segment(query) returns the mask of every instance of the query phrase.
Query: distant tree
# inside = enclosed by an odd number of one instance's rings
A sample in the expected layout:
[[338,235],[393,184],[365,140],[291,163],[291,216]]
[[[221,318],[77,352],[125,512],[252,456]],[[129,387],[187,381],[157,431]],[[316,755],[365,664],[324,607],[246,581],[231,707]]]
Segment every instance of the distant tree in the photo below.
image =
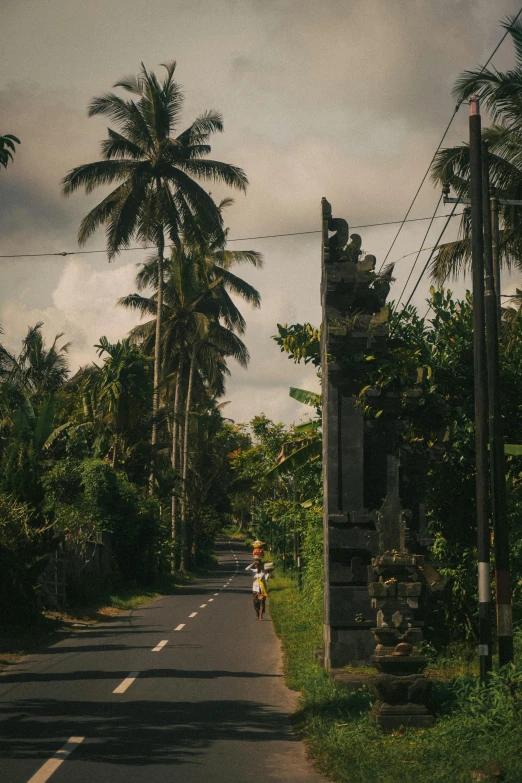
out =
[[103,336],[97,346],[99,356],[103,356],[105,360],[101,366],[95,365],[87,376],[83,390],[84,408],[88,413],[90,419],[99,421],[110,433],[111,467],[117,467],[118,461],[127,458],[132,444],[132,435],[144,419],[149,419],[150,391],[150,359],[135,345],[131,344],[129,337],[112,344]]
[[[262,261],[261,256],[253,251],[227,251],[210,244],[183,243],[179,248],[173,248],[165,267],[166,278],[163,302],[162,349],[165,373],[175,376],[173,411],[171,464],[174,471],[179,471],[181,479],[181,522],[184,529],[188,464],[189,420],[195,383],[207,383],[215,392],[224,393],[223,376],[228,372],[225,361],[230,355],[245,367],[248,360],[248,351],[236,332],[244,332],[245,322],[229,293],[234,293],[255,306],[259,306],[260,298],[255,288],[230,272],[230,266],[243,260],[258,267]],[[151,297],[136,293],[120,299],[121,305],[139,310],[142,314],[155,316],[158,304],[158,279],[156,262],[152,259],[143,266],[137,277],[138,289],[150,288],[157,290]],[[130,335],[140,341],[143,351],[148,352],[153,346],[155,320],[150,320],[134,328]],[[172,498],[171,519],[173,539],[177,534],[177,495],[174,488]],[[186,379],[186,392],[181,388]]]
[[2,349],[0,353],[0,376],[22,390],[27,397],[35,398],[38,403],[56,392],[63,384],[68,376],[69,370],[67,354],[71,343],[66,343],[61,346],[57,345],[64,333],[56,335],[51,347],[47,348],[42,332],[43,323],[39,322],[34,327],[30,327],[23,341],[21,353],[17,356],[13,355]]

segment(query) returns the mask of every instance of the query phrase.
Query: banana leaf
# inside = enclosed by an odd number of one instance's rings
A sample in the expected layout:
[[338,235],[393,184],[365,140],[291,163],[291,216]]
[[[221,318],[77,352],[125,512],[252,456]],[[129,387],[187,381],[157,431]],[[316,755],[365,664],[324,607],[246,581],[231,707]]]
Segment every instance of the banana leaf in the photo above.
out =
[[265,474],[266,477],[274,476],[285,472],[289,470],[295,470],[319,458],[322,453],[322,444],[320,440],[316,440],[300,448],[282,460]]
[[291,397],[304,404],[309,405],[313,407],[318,407],[321,405],[322,399],[321,395],[310,391],[294,387],[290,387],[289,393]]

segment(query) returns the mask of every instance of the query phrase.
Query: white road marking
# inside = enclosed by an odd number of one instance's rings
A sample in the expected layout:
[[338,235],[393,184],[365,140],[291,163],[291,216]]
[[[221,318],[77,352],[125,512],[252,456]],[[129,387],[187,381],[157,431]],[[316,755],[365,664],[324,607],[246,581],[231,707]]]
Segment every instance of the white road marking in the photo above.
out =
[[203,604],[199,606],[201,607],[199,608],[205,608],[207,604]]
[[183,623],[181,624],[179,624],[174,630],[174,631],[178,631],[182,630],[185,626],[185,624]]
[[120,694],[125,692],[135,680],[139,676],[139,672],[131,672],[128,677],[124,679],[120,685],[115,689],[113,691],[114,694]]
[[162,640],[156,647],[151,650],[155,652],[158,651],[160,651],[167,643],[168,645],[168,640]]
[[213,602],[213,600],[215,599],[212,598],[208,599],[208,602]]
[[85,738],[86,737],[71,737],[35,774],[31,777],[28,783],[46,783],[46,782],[56,770]]
[[190,614],[189,617],[189,618],[193,618],[194,617],[199,613],[196,612],[194,612]]
[[215,593],[214,596],[218,596],[219,594],[220,593]]

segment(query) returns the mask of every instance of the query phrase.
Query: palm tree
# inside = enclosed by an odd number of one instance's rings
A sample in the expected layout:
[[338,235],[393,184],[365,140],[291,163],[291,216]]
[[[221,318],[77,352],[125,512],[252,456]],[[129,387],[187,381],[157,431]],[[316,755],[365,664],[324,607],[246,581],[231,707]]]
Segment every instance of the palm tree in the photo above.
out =
[[[248,360],[248,351],[235,332],[244,333],[245,321],[229,295],[232,291],[256,307],[260,305],[260,297],[256,289],[229,271],[234,262],[248,262],[256,266],[262,265],[262,257],[254,251],[227,251],[210,242],[205,245],[185,245],[173,249],[166,267],[162,345],[162,352],[165,371],[175,375],[171,462],[173,468],[181,473],[181,520],[183,529],[185,519],[190,410],[195,376],[199,374],[215,387],[224,390],[223,376],[227,371],[225,357],[233,356],[245,367]],[[137,309],[144,314],[156,315],[158,303],[157,294],[147,297],[136,293],[120,300],[121,305]],[[138,289],[158,288],[157,264],[150,258],[137,276]],[[131,333],[134,339],[140,340],[142,349],[146,352],[152,348],[154,321],[149,321],[135,328]],[[172,537],[176,538],[177,508],[177,494],[173,490],[171,506]],[[181,434],[182,385],[187,362],[184,428]]]
[[[152,441],[153,452],[157,442],[157,420],[160,386],[163,280],[163,268],[166,237],[178,247],[182,237],[202,242],[208,234],[224,237],[221,213],[209,194],[194,178],[222,182],[245,192],[248,181],[242,170],[229,164],[204,158],[212,150],[207,142],[212,133],[224,130],[221,113],[213,111],[204,112],[187,129],[176,135],[184,99],[179,84],[174,81],[175,61],[163,65],[167,74],[162,82],[142,64],[138,76],[121,79],[113,86],[121,88],[137,98],[126,100],[111,92],[93,99],[88,110],[89,116],[105,115],[119,127],[119,131],[108,128],[108,138],[101,143],[102,160],[76,167],[67,174],[63,181],[63,192],[66,196],[83,186],[88,194],[97,187],[119,183],[81,222],[77,240],[83,245],[99,226],[105,225],[109,260],[128,245],[133,237],[146,242],[153,242],[157,249],[158,285],[155,337]],[[153,487],[153,463],[150,486]]]
[[100,357],[105,355],[105,360],[102,366],[94,365],[91,372],[87,375],[83,389],[84,406],[91,420],[100,420],[111,432],[111,467],[117,467],[118,459],[123,459],[127,453],[128,441],[135,429],[148,414],[149,398],[149,360],[137,346],[130,343],[129,337],[112,344],[103,336],[96,347]]
[[[493,124],[483,131],[483,137],[489,146],[489,163],[491,184],[495,187],[497,197],[504,199],[522,199],[522,18],[513,24],[509,18],[502,24],[510,33],[515,49],[517,63],[515,68],[504,72],[488,69],[464,72],[456,82],[453,94],[461,102],[473,94],[478,94],[485,107],[491,113]],[[471,222],[469,208],[464,208],[458,241],[443,244],[432,263],[431,274],[437,282],[442,283],[450,276],[457,277],[471,267]],[[470,188],[469,151],[468,144],[456,147],[444,149],[437,154],[432,169],[433,180],[440,184],[446,182],[452,186],[458,195],[469,198]],[[499,211],[502,222],[499,252],[501,264],[510,270],[513,266],[522,270],[522,215],[520,210],[507,206],[500,205]]]
[[8,353],[4,348],[0,349],[0,375],[9,383],[23,391],[24,395],[40,401],[55,393],[64,384],[69,372],[67,354],[70,347],[70,342],[58,347],[59,340],[63,337],[63,333],[56,335],[51,347],[47,348],[41,331],[43,323],[39,322],[34,327],[30,327],[22,343],[22,350],[17,357]]

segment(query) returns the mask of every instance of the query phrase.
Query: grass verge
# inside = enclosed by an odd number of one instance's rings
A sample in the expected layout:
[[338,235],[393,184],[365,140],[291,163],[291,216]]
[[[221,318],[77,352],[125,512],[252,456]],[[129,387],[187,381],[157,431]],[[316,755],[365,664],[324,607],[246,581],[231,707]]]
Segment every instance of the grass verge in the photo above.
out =
[[[479,687],[476,677],[462,676],[445,681],[443,677],[433,684],[430,706],[436,716],[436,725],[430,730],[407,730],[386,735],[367,717],[373,698],[365,688],[349,697],[335,686],[313,657],[313,649],[321,643],[321,608],[304,599],[291,576],[277,573],[270,586],[270,610],[275,629],[282,642],[286,682],[289,687],[301,692],[295,724],[308,749],[309,755],[323,774],[341,783],[458,783],[472,780],[471,771],[490,761],[499,761],[504,771],[506,783],[519,783],[522,779],[522,733],[520,729],[522,714],[522,667],[494,675],[488,688]],[[440,674],[444,665],[436,667]]]

